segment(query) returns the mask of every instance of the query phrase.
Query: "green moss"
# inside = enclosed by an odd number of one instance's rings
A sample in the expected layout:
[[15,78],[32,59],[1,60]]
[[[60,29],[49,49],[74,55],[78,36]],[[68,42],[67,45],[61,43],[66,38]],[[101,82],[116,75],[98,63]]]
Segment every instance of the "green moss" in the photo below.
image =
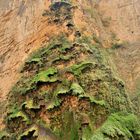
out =
[[80,43],[81,44],[85,43],[86,44],[91,44],[92,38],[91,37],[83,36],[79,38],[77,38],[76,42]]
[[41,58],[32,58],[31,60],[27,61],[27,63],[31,63],[35,62],[36,63],[40,63],[41,66],[41,63],[42,65]]
[[82,87],[77,83],[72,83],[70,90],[72,90],[75,95],[78,95],[76,94],[80,95],[85,93]]
[[78,132],[79,128],[79,127],[78,123],[73,124],[73,127],[71,127],[70,134],[70,140],[78,140],[79,138]]
[[59,48],[59,51],[62,53],[64,53],[68,50],[72,48],[72,46],[70,42],[64,37],[60,37],[62,38],[60,39],[62,43],[62,47]]
[[60,55],[60,56],[54,59],[53,62],[61,61],[62,60],[67,61],[73,58],[73,55],[69,55],[65,56],[64,55]]
[[92,62],[85,61],[83,62],[79,63],[81,64],[76,64],[70,67],[70,73],[71,71],[74,75],[79,76],[81,74],[83,73],[81,72],[87,68],[91,68],[89,67],[94,66],[94,63]]
[[32,82],[32,78],[23,77],[18,81],[20,82],[17,82],[15,86],[13,88],[11,92],[13,94],[19,94],[17,95],[21,94],[19,95],[24,95],[33,90],[36,89],[36,85]]
[[0,140],[3,140],[1,139],[5,138],[9,137],[9,135],[6,131],[2,130],[4,131],[0,131]]
[[57,98],[59,95],[66,94],[70,92],[70,82],[68,80],[64,80],[60,83],[62,84],[59,84],[53,94],[53,96]]
[[83,50],[83,52],[88,52],[92,54],[94,53],[91,46],[85,43],[82,43],[82,44],[84,48],[82,48]]
[[79,128],[80,128],[80,124],[76,119],[75,117],[74,119],[74,115],[73,112],[65,111],[67,112],[63,112],[62,117],[62,129],[57,130],[57,134],[60,138],[62,140],[67,140],[65,139],[72,140],[78,140],[80,138],[78,134]]
[[34,83],[43,82],[55,82],[59,79],[55,76],[53,75],[57,74],[58,70],[57,72],[57,69],[53,68],[49,68],[48,70],[44,71],[42,71],[36,75],[34,76],[36,77],[34,77],[32,82]]
[[[108,113],[112,111],[112,108],[114,112],[118,111],[123,110],[129,111],[127,109],[129,105],[128,100],[125,93],[124,85],[120,83],[118,79],[116,79],[112,73],[111,69],[107,66],[104,60],[104,54],[97,45],[91,43],[93,39],[87,37],[83,38],[83,37],[79,38],[76,42],[70,42],[63,36],[53,38],[51,42],[40,49],[28,60],[27,65],[27,74],[23,72],[23,79],[19,81],[16,85],[16,89],[12,91],[12,95],[9,100],[11,104],[16,103],[19,109],[14,109],[9,113],[7,118],[13,123],[13,127],[7,124],[7,128],[15,133],[10,135],[19,136],[19,140],[21,138],[28,137],[28,135],[34,132],[32,139],[38,135],[37,132],[38,132],[37,127],[33,124],[38,124],[38,120],[43,120],[47,118],[50,123],[43,127],[47,128],[48,127],[63,140],[69,139],[72,140],[77,140],[82,138],[82,140],[111,140],[117,138],[118,139],[123,137],[128,138],[132,138],[134,132],[137,136],[139,133],[139,129],[136,130],[134,125],[135,121],[132,115],[113,114],[106,119]],[[65,68],[57,70],[54,62],[59,61],[65,66],[65,62],[73,58],[75,56],[74,60],[75,64],[69,68]],[[12,119],[16,120],[15,118],[20,118],[29,124],[32,123],[33,127],[27,129],[28,125],[23,126],[23,124],[17,125]],[[32,118],[31,123],[24,111],[25,107],[28,114]],[[68,73],[74,74],[72,78],[67,80],[66,79]],[[78,57],[81,52],[86,57]],[[99,128],[95,133],[96,125]],[[38,114],[35,109],[40,109]],[[33,109],[31,115],[29,110]],[[37,65],[41,63],[41,67]],[[22,122],[17,120],[18,123]],[[69,103],[72,104],[70,107]],[[106,122],[103,124],[104,120]],[[87,116],[82,115],[86,114]],[[82,60],[82,62],[78,62]],[[76,99],[72,97],[76,97]],[[39,102],[38,104],[35,102]]]
[[135,134],[139,128],[139,123],[137,118],[134,114],[124,113],[120,112],[122,113],[117,113],[111,114],[101,128],[99,128],[93,136],[93,137],[91,138],[96,140],[97,136],[103,137],[102,138],[103,140],[106,136],[111,139],[112,138],[116,138],[120,136],[124,137],[121,139],[125,140],[130,139],[134,139],[133,134]]
[[49,110],[50,110],[56,107],[60,106],[61,102],[61,100],[55,97],[54,99],[47,104],[46,109]]
[[40,109],[40,105],[35,105],[33,101],[33,99],[32,99],[30,100],[29,100],[23,103],[22,106],[22,107],[25,106],[25,108],[32,109]]
[[97,100],[92,96],[87,94],[84,94],[79,96],[81,98],[88,98],[92,104],[93,103],[94,103],[98,105],[105,106],[106,106],[106,104],[104,100]]
[[70,90],[68,86],[65,86],[62,85],[58,86],[55,92],[54,93],[54,94],[56,97],[61,94],[65,94],[69,92]]
[[27,61],[26,59],[26,63],[30,63],[29,64],[33,62],[37,63],[41,61],[41,56],[39,52],[37,52],[39,51],[35,52],[31,55],[30,59],[29,57]]
[[60,87],[57,91],[57,95],[64,94],[68,93],[69,91],[69,89],[67,88]]
[[26,64],[37,63],[41,65],[43,64],[43,61],[44,57],[45,57],[51,53],[52,53],[53,50],[59,48],[57,49],[61,52],[64,52],[71,47],[71,44],[70,43],[63,34],[57,37],[54,37],[50,42],[49,44],[43,46],[43,47],[32,53],[30,57],[26,60]]
[[7,119],[9,120],[7,121],[11,121],[12,119],[21,117],[23,122],[26,122],[28,125],[30,122],[30,121],[27,115],[22,111],[16,108],[10,111],[12,112],[9,114]]
[[61,53],[65,53],[66,51],[71,49],[72,47],[72,45],[68,42],[69,43],[65,43],[59,50]]
[[38,133],[38,129],[37,126],[33,126],[28,129],[18,137],[18,140],[20,140],[24,137],[28,137],[28,136],[30,132],[34,132],[33,135],[33,137],[37,137],[39,132]]
[[[91,137],[90,139],[93,140],[110,140],[112,139],[106,137],[106,135],[105,137],[103,133],[97,133],[97,134]],[[89,140],[87,139],[86,139],[84,140]]]
[[91,140],[91,138],[93,134],[93,133],[90,127],[89,128],[89,124],[87,127],[83,127],[82,132],[82,140]]

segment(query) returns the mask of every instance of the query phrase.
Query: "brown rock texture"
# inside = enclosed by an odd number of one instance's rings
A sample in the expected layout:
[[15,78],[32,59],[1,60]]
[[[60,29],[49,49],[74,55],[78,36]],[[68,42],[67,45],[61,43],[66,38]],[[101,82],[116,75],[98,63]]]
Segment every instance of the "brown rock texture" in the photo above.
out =
[[1,13],[0,20],[0,37],[1,35],[0,42],[0,81],[1,79],[0,94],[1,98],[4,98],[6,93],[8,93],[9,90],[14,82],[18,79],[19,75],[18,70],[22,63],[30,52],[41,45],[41,42],[48,39],[48,35],[50,38],[52,34],[58,32],[55,32],[55,28],[47,26],[46,19],[42,17],[42,14],[44,10],[48,8],[50,1],[40,0],[42,1],[36,1],[38,0],[32,1],[33,0],[27,1],[15,1],[11,0],[13,1],[1,1],[0,3],[1,7],[0,12]]
[[138,0],[105,0],[101,0],[99,5],[101,13],[103,14],[104,19],[110,17],[111,19],[111,24],[110,29],[111,27],[112,31],[116,33],[118,37],[122,39],[123,40],[132,41],[136,41],[140,40],[140,1]]
[[[53,38],[42,43],[43,47],[32,53],[25,62],[20,71],[21,78],[18,81],[10,91],[8,95],[8,104],[6,108],[6,113],[4,121],[5,127],[0,135],[0,139],[5,140],[9,139],[20,140],[44,140],[48,139],[55,140],[93,140],[102,140],[109,139],[120,140],[133,139],[137,140],[139,137],[139,122],[136,115],[134,113],[135,111],[125,89],[124,82],[118,78],[112,69],[112,65],[108,61],[108,53],[106,48],[103,48],[106,44],[105,32],[103,32],[103,25],[95,8],[93,16],[93,10],[87,8],[92,8],[89,4],[93,6],[92,1],[88,4],[84,3],[80,6],[76,6],[71,2],[66,2],[55,2],[50,5],[48,10],[45,10],[42,15],[47,21],[47,27],[53,27],[53,31],[58,32],[58,35],[51,33],[49,37]],[[96,19],[100,25],[96,24],[96,28],[100,29],[99,35],[95,34],[94,28],[89,29],[88,24],[92,23],[92,20],[87,19],[93,19],[93,24]],[[78,19],[78,14],[82,15],[79,21],[80,24],[76,24]],[[80,20],[85,17],[87,17],[84,21]],[[103,33],[101,37],[101,32]]]
[[[0,3],[0,101],[3,102],[10,89],[19,78],[20,76],[19,70],[25,60],[30,53],[34,50],[40,47],[43,42],[48,42],[53,36],[58,34],[64,30],[66,30],[63,27],[51,26],[48,25],[48,20],[42,16],[43,12],[48,9],[51,1],[49,0],[23,0],[19,1],[13,0],[1,0]],[[81,30],[85,30],[85,34],[96,34],[96,36],[101,37],[101,40],[110,40],[110,35],[106,32],[112,32],[116,34],[118,38],[124,41],[129,41],[130,45],[126,46],[125,49],[121,49],[116,51],[114,56],[115,61],[117,65],[117,68],[120,73],[125,81],[127,81],[127,87],[130,87],[130,89],[134,89],[136,81],[139,79],[140,72],[139,67],[140,29],[140,0],[98,0],[96,5],[90,0],[89,1],[81,0],[73,0],[80,8],[75,15],[74,19],[75,23]],[[111,18],[109,27],[104,27],[101,22],[99,14],[92,14],[95,12],[91,11],[93,6],[97,6],[103,21],[104,20]],[[83,11],[80,10],[83,9]]]
[[[45,9],[46,11],[51,2],[50,0],[43,0],[39,1],[37,0],[31,1],[33,0],[25,1],[26,0],[20,1],[6,1],[6,2],[2,0],[0,3],[0,37],[0,83],[1,81],[0,90],[0,98],[5,98],[5,96],[9,91],[12,86],[17,80],[19,77],[19,70],[22,64],[27,57],[29,53],[41,46],[42,42],[48,41],[54,34],[56,35],[60,33],[58,32],[63,32],[64,28],[59,27],[55,26],[49,26],[48,24],[48,20],[44,17],[42,15]],[[98,29],[100,28],[101,32],[105,32],[104,31],[101,25],[100,20],[98,16],[96,18],[98,19],[99,25],[99,27],[95,23],[97,21],[90,19],[92,20],[89,20],[88,15],[84,10],[83,11],[80,9],[84,8],[84,5],[88,7],[89,8],[89,2],[85,1],[84,3],[81,3],[81,1],[74,1],[75,5],[77,5],[81,8],[77,10],[77,11],[74,17],[75,24],[80,28],[85,31],[86,34],[95,32],[99,37],[99,33]],[[90,24],[89,26],[89,22],[91,22]]]

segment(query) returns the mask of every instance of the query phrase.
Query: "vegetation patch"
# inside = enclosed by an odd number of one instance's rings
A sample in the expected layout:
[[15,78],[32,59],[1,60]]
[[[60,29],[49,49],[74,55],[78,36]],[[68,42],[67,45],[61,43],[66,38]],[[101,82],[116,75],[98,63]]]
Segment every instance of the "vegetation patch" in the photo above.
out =
[[71,72],[75,75],[78,76],[83,73],[82,72],[82,71],[88,68],[91,68],[89,67],[96,65],[92,62],[84,61],[86,62],[81,62],[80,64],[76,64],[72,66],[71,65],[70,72]]
[[15,106],[16,107],[12,107],[9,112],[8,115],[7,120],[10,121],[15,118],[17,118],[21,117],[24,123],[25,121],[27,124],[30,123],[29,117],[21,110],[17,107]]
[[53,68],[49,68],[48,70],[44,71],[42,71],[39,73],[34,77],[32,82],[34,83],[43,82],[56,82],[58,80],[56,76],[53,75],[57,74],[57,69]]
[[59,85],[54,93],[54,94],[57,98],[58,95],[67,94],[70,90],[69,85],[65,85],[61,84],[62,85]]
[[73,92],[74,95],[80,95],[85,93],[85,92],[81,86],[77,83],[72,83],[71,88],[70,88]]
[[83,95],[81,95],[78,97],[83,98],[88,98],[92,104],[93,103],[94,103],[98,105],[105,106],[106,104],[104,100],[96,100],[94,97],[87,94]]
[[36,87],[34,83],[32,82],[32,78],[22,77],[16,84],[13,88],[11,92],[12,93],[17,94],[24,95],[33,90],[37,88]]
[[[70,140],[76,140],[80,139],[87,140],[101,138],[98,140],[103,140],[106,138],[116,140],[123,137],[130,139],[139,134],[139,131],[136,131],[135,127],[139,123],[135,121],[134,116],[130,114],[126,115],[116,113],[109,116],[110,113],[122,110],[133,112],[127,108],[129,108],[129,101],[125,92],[124,85],[120,83],[120,80],[114,77],[110,68],[106,65],[101,49],[97,45],[92,43],[92,38],[84,37],[82,36],[70,43],[64,35],[60,35],[59,37],[54,37],[49,43],[39,50],[26,61],[25,66],[26,66],[25,71],[22,71],[22,78],[19,80],[10,94],[8,110],[9,110],[6,119],[9,123],[5,124],[10,133],[10,138],[15,137],[21,139],[28,139],[35,140],[38,135],[38,126],[35,125],[42,119],[46,130],[47,126],[59,138],[63,140],[69,139]],[[60,67],[54,62],[58,62],[61,61]],[[16,107],[11,108],[15,103]],[[72,59],[74,61],[68,61]]]
[[6,131],[2,130],[4,131],[0,131],[0,140],[4,140],[8,139],[9,135]]
[[40,105],[35,105],[33,99],[31,99],[27,101],[22,104],[22,108],[24,105],[25,108],[32,109],[40,109]]
[[38,137],[38,128],[36,126],[32,126],[32,127],[28,129],[23,133],[19,136],[17,140],[22,140],[27,139],[33,137]]
[[139,131],[140,127],[138,124],[138,120],[136,116],[134,114],[124,113],[120,112],[122,113],[115,113],[110,115],[106,121],[102,126],[102,127],[98,129],[92,138],[92,139],[97,140],[103,140],[107,138],[110,140],[112,139],[116,139],[120,137],[122,137],[122,140],[130,139],[134,139],[133,135],[134,136]]
[[49,110],[50,110],[56,107],[60,106],[61,102],[61,100],[57,98],[54,98],[53,100],[48,103],[46,109]]
[[64,55],[60,55],[60,56],[54,59],[53,62],[54,63],[60,61],[66,61],[71,60],[74,56],[73,55],[69,55],[65,56]]

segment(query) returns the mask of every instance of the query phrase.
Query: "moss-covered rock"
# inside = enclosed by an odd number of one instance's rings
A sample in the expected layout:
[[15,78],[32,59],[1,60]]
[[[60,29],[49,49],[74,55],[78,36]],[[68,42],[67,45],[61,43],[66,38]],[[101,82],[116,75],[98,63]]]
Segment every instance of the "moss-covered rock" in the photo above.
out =
[[[56,37],[55,41],[47,46],[40,50],[39,51],[40,55],[38,55],[43,65],[40,65],[38,71],[34,72],[36,68],[37,63],[33,63],[35,67],[29,68],[32,63],[32,57],[27,61],[31,64],[25,66],[22,72],[23,75],[21,80],[16,85],[12,91],[9,100],[10,103],[8,108],[9,112],[6,118],[9,122],[6,124],[9,136],[21,139],[26,138],[31,139],[35,139],[39,138],[39,134],[37,134],[37,129],[32,129],[33,126],[41,127],[39,121],[43,121],[44,125],[51,130],[54,135],[62,140],[68,138],[71,140],[76,140],[81,139],[85,140],[94,139],[112,139],[117,140],[122,139],[133,139],[138,138],[139,131],[138,130],[138,123],[131,107],[131,103],[125,92],[124,86],[123,82],[114,76],[110,68],[105,62],[101,50],[89,41],[88,42],[81,39],[82,41],[68,43],[67,39],[63,37]],[[58,59],[56,64],[51,55],[55,53],[55,57],[69,55],[73,55],[66,62],[61,59]],[[120,111],[131,112],[130,114],[115,113]],[[16,106],[13,110],[12,104],[16,104]],[[32,74],[28,77],[27,72]],[[26,90],[24,95],[22,89]],[[47,57],[47,61],[45,57]]]
[[[64,33],[63,35],[55,36],[48,44],[44,44],[44,47],[33,53],[26,62],[21,72],[22,77],[10,92],[9,101],[9,105],[7,106],[6,127],[7,133],[3,133],[11,140],[21,139],[34,140],[42,140],[42,135],[45,140],[49,137],[53,137],[55,139],[66,140],[80,140],[78,139],[87,140],[120,140],[133,139],[137,140],[139,137],[139,123],[136,116],[133,113],[130,100],[126,93],[124,85],[122,81],[115,77],[110,67],[105,61],[105,57],[99,43],[93,44],[92,38],[84,36],[79,37],[70,42]],[[71,20],[71,15],[70,11],[72,7],[67,3],[62,4],[59,2],[54,5],[51,5],[51,13],[55,19],[57,18],[62,22],[69,20]],[[55,6],[59,4],[60,8]],[[124,113],[116,113],[118,112],[126,112]]]
[[121,112],[117,113],[115,113],[110,115],[106,121],[95,133],[92,137],[92,139],[97,140],[102,140],[106,139],[111,140],[117,139],[120,140],[118,139],[126,140],[133,139],[137,139],[138,137],[136,138],[135,136],[137,135],[140,128],[138,124],[139,124],[138,120],[134,114],[125,113]]

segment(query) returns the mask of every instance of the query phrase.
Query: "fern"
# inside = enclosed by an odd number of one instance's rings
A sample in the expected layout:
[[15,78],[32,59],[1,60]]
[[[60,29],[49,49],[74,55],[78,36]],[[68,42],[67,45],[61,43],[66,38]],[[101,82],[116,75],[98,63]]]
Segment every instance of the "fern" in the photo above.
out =
[[111,114],[101,128],[100,127],[92,137],[92,139],[97,140],[99,139],[96,139],[98,135],[99,136],[102,137],[103,140],[107,136],[108,138],[112,137],[113,138],[121,136],[125,139],[123,140],[127,139],[126,140],[130,139],[134,139],[132,133],[137,133],[137,132],[140,128],[139,123],[137,117],[133,114],[125,113],[121,112],[117,113]]

